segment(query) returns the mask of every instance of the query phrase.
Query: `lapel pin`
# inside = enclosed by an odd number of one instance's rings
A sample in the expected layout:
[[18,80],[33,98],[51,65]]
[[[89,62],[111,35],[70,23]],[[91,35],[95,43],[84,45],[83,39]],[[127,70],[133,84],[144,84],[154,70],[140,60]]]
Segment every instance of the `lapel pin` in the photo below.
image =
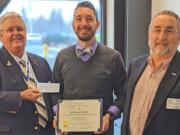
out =
[[11,62],[9,60],[6,62],[6,66],[12,66]]
[[176,76],[176,73],[173,73],[172,71],[171,75]]
[[33,60],[33,61],[36,66],[38,66],[38,63],[36,59]]

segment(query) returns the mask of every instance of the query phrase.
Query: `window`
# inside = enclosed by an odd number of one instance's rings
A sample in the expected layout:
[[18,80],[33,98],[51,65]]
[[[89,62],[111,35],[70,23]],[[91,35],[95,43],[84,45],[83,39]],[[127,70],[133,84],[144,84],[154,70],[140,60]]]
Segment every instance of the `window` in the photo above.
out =
[[[78,2],[83,1],[81,0],[11,0],[3,11],[2,14],[8,11],[13,11],[17,12],[22,15],[27,27],[27,37],[26,50],[30,52],[34,53],[46,58],[52,69],[57,54],[60,50],[73,44],[75,44],[76,40],[76,37],[73,31],[72,26],[72,22],[74,10]],[[93,3],[95,7],[98,12],[98,16],[101,22],[102,15],[102,11],[101,7],[102,3],[103,0],[88,0]],[[96,37],[98,41],[101,41],[102,37],[102,24],[96,33]]]

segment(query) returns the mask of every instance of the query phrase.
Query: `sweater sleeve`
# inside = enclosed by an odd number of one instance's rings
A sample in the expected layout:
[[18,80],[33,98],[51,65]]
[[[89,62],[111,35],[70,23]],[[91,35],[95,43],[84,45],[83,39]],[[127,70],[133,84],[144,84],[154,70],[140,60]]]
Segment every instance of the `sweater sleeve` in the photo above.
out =
[[113,86],[115,98],[114,102],[114,106],[118,107],[121,113],[123,110],[123,106],[124,100],[123,102],[124,98],[124,94],[123,90],[126,77],[126,73],[122,57],[121,57],[120,53],[116,53],[116,54],[113,59]]
[[62,77],[60,70],[61,72],[62,65],[61,67],[62,63],[62,58],[60,57],[63,57],[59,55],[61,54],[59,53],[56,58],[56,60],[54,66],[52,77],[52,81],[55,83],[60,83],[60,88],[59,93],[55,93],[51,95],[52,103],[54,107],[58,102],[58,100],[63,98],[63,81],[61,75]]

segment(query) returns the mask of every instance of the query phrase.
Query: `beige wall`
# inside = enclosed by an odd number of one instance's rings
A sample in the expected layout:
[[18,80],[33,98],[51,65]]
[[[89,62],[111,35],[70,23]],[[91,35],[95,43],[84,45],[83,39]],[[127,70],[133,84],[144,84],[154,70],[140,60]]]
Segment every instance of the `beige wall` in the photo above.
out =
[[[180,0],[152,0],[152,17],[158,12],[162,10],[171,10],[173,11],[180,16]],[[180,52],[180,42],[179,45],[178,49]]]
[[107,0],[107,45],[112,48],[114,48],[114,0]]
[[153,16],[158,12],[162,10],[166,10],[164,9],[168,10],[171,10],[178,14],[180,17],[180,0],[152,0],[152,16]]

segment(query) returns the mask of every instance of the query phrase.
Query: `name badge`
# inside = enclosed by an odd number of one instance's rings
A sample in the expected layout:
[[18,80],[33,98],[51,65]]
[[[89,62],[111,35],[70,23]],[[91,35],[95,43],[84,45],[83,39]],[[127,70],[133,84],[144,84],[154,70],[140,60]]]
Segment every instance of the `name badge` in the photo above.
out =
[[171,109],[178,110],[180,109],[180,99],[176,98],[168,98],[167,100],[166,107],[167,109]]

